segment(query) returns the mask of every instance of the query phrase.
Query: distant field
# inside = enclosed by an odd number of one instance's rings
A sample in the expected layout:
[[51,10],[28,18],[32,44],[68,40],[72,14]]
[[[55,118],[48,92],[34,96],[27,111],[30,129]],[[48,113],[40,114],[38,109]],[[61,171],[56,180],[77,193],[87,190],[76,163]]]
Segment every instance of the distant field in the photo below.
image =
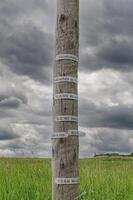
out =
[[[80,160],[80,177],[81,183],[80,187],[81,193],[86,191],[86,195],[79,199],[90,200],[133,200],[133,158],[117,157],[111,157],[109,158],[105,157],[102,158],[96,158],[92,159]],[[0,159],[0,200],[51,200],[51,167],[50,160],[46,159],[8,159],[2,158],[4,159]]]

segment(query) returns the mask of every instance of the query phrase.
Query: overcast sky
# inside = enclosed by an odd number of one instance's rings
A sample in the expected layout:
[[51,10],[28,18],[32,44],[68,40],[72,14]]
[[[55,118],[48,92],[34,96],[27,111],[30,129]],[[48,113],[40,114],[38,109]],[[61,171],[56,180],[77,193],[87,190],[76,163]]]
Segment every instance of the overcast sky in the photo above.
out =
[[[52,68],[54,60],[54,37],[56,9],[56,0],[2,0],[0,3],[0,156],[31,156],[46,157],[51,156],[51,141],[50,136],[52,132],[51,123],[52,125]],[[80,0],[80,55],[79,78],[79,117],[80,143],[80,156],[85,157],[98,153],[111,152],[127,153],[133,151],[133,9],[133,0]]]

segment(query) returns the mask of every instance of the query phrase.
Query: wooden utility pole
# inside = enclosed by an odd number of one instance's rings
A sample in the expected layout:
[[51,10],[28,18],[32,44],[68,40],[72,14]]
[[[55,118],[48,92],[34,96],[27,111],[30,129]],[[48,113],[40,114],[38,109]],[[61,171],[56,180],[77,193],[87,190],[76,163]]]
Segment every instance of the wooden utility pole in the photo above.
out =
[[52,170],[53,174],[52,179],[52,200],[71,200],[78,199],[79,193],[79,173],[78,169],[79,149],[78,123],[78,86],[77,82],[78,76],[78,68],[79,46],[79,0],[57,0],[57,14],[56,37],[56,55],[54,68],[53,93],[53,123],[52,146]]

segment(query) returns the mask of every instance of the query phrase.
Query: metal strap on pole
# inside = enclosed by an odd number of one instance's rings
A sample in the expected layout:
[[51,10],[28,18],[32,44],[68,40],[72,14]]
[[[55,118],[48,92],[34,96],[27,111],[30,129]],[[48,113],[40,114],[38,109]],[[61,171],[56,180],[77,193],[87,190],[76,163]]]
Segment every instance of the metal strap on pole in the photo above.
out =
[[63,99],[67,99],[78,100],[78,95],[70,93],[62,93],[54,95],[54,99],[58,100]]
[[75,184],[79,184],[79,180],[80,182],[79,178],[55,178],[55,183],[60,185],[64,185]]
[[60,77],[55,77],[54,79],[54,83],[65,82],[72,82],[77,84],[78,80],[77,82],[77,78],[68,76],[58,76]]
[[78,130],[68,130],[68,132],[56,132],[52,134],[51,139],[56,139],[63,138],[67,138],[69,136],[79,136],[79,134]]
[[78,122],[78,117],[76,116],[67,115],[63,115],[61,116],[56,116],[55,119],[56,122],[67,122],[65,121],[72,122]]
[[71,60],[77,62],[79,61],[79,59],[76,55],[70,54],[60,54],[56,56],[56,61],[63,60]]

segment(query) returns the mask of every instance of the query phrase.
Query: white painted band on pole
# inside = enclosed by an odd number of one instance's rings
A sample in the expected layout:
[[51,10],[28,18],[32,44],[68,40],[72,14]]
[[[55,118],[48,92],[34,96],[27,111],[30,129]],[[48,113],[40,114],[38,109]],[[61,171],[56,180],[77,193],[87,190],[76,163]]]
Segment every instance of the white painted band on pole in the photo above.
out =
[[56,139],[63,138],[67,138],[69,136],[79,136],[79,134],[78,130],[68,130],[68,132],[57,132],[53,133],[51,139]]
[[54,83],[65,82],[70,82],[77,83],[78,82],[76,77],[62,76],[58,76],[60,77],[55,77],[54,79]]
[[79,61],[79,59],[76,55],[70,54],[60,54],[56,56],[56,61],[63,60],[71,60],[77,62]]
[[66,115],[62,116],[64,115],[60,116],[56,116],[55,118],[55,121],[60,122],[78,122],[78,117],[76,116]]
[[78,100],[78,95],[69,93],[60,93],[62,94],[58,94],[54,95],[54,99],[58,100],[63,99],[67,99]]
[[80,182],[79,178],[55,178],[55,183],[60,185],[64,185],[75,184],[79,184],[79,180]]

